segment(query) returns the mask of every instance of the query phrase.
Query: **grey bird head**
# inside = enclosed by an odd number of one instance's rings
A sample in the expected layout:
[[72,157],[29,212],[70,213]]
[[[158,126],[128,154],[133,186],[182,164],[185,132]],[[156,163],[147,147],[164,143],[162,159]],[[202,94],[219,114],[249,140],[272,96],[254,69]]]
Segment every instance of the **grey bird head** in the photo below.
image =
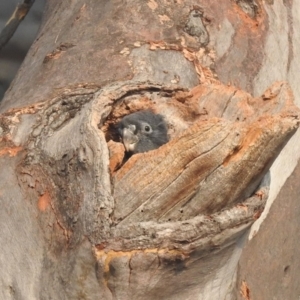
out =
[[120,136],[125,147],[126,151],[132,153],[132,154],[146,152],[155,149],[168,142],[167,126],[162,116],[158,114],[155,114],[148,110],[143,110],[131,114],[124,117],[117,125],[118,132]]

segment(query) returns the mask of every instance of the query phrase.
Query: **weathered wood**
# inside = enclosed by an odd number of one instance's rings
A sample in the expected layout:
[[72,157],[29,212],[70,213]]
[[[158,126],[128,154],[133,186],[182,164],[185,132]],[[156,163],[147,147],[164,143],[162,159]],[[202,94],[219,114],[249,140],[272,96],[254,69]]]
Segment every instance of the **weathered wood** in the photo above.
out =
[[[150,220],[161,221],[174,221],[188,219],[202,213],[211,213],[243,200],[252,194],[277,154],[298,126],[297,108],[292,104],[292,96],[288,87],[283,83],[277,83],[260,98],[254,99],[247,94],[232,88],[228,88],[218,85],[200,86],[191,91],[192,97],[185,99],[182,111],[188,111],[189,105],[199,110],[193,110],[196,115],[194,125],[159,149],[148,153],[136,155],[129,160],[114,176],[114,194],[116,205],[114,212],[115,222],[123,224]],[[199,113],[204,109],[210,112],[206,114]],[[176,112],[167,118],[172,119]],[[167,104],[171,107],[172,99]],[[159,98],[154,100],[159,103]],[[163,109],[168,110],[167,106]]]
[[[168,2],[164,1],[111,1],[79,0],[68,2],[50,0],[41,31],[14,83],[1,104],[0,133],[0,159],[2,171],[0,178],[1,216],[0,243],[6,245],[1,258],[1,295],[3,299],[179,299],[232,299],[236,267],[243,247],[246,229],[261,215],[268,193],[269,183],[265,183],[257,190],[260,180],[298,126],[299,111],[293,104],[293,97],[287,83],[275,83],[262,97],[254,98],[242,90],[256,94],[277,79],[261,75],[263,62],[272,56],[274,47],[267,48],[268,25],[273,13],[266,14],[264,5],[249,5],[241,1],[201,1],[197,4],[191,1]],[[123,164],[124,149],[115,136],[113,125],[126,113],[149,108],[164,115],[169,126],[170,142],[157,150],[148,153],[135,155]],[[278,30],[278,35],[285,36],[285,31]],[[260,90],[257,83],[259,73]]]
[[[138,288],[145,279],[156,282],[166,272],[171,275],[173,267],[184,270],[185,277],[196,276],[190,283],[200,293],[211,278],[203,275],[202,260],[213,261],[221,267],[214,270],[215,275],[234,252],[236,241],[262,212],[268,192],[267,185],[250,199],[246,199],[253,193],[272,162],[299,125],[298,110],[293,104],[292,97],[287,84],[277,83],[261,98],[253,99],[246,93],[220,85],[199,86],[190,91],[174,86],[166,87],[150,83],[129,84],[123,83],[104,88],[81,86],[64,92],[46,103],[3,114],[1,124],[7,124],[2,136],[2,151],[13,147],[19,132],[29,125],[22,119],[29,112],[35,114],[35,122],[22,147],[15,151],[21,151],[23,158],[16,169],[19,174],[19,183],[31,202],[40,211],[38,219],[51,253],[57,257],[66,244],[73,248],[80,244],[86,235],[95,246],[95,252],[98,262],[97,275],[104,289],[99,295],[105,295],[108,289],[116,298],[141,293],[141,299],[145,293]],[[134,155],[116,171],[110,174],[107,140],[113,137],[112,123],[122,116],[122,106],[127,105],[132,111],[146,104],[149,109],[166,111],[166,120],[181,119],[180,126],[173,126],[171,141],[158,149],[147,153]],[[140,267],[150,256],[157,261],[139,280]],[[199,107],[191,121],[185,121],[182,112],[189,114],[190,107]],[[136,273],[135,287],[124,285],[130,278],[129,269]],[[167,284],[178,285],[178,277],[170,276]],[[214,107],[209,114],[201,114],[204,105]],[[165,297],[171,297],[171,290],[159,291]],[[220,99],[224,94],[228,99],[226,108]],[[123,158],[124,147],[119,147],[116,153]],[[187,109],[174,110],[178,103]],[[161,288],[154,285],[154,295]],[[202,272],[194,274],[197,265]],[[198,277],[204,276],[203,283],[199,283]],[[28,187],[35,188],[28,195]],[[168,106],[173,113],[168,115]],[[156,277],[150,275],[155,271]]]

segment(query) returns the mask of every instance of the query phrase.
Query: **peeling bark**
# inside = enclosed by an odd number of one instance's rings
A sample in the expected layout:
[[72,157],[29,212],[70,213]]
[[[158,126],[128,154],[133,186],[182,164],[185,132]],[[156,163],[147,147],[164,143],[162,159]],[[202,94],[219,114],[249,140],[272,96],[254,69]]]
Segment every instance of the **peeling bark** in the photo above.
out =
[[[261,216],[269,194],[270,182],[268,172],[272,164],[299,126],[299,110],[295,104],[292,90],[285,81],[274,82],[260,97],[254,97],[241,89],[252,91],[253,80],[263,59],[262,48],[249,43],[257,38],[263,45],[267,28],[266,13],[261,5],[250,3],[255,12],[248,14],[242,2],[212,2],[208,5],[179,1],[175,4],[163,1],[138,2],[134,1],[118,2],[74,1],[70,4],[50,0],[42,29],[13,85],[1,105],[0,128],[0,164],[8,173],[0,175],[0,196],[5,208],[2,220],[14,228],[23,225],[22,230],[16,234],[25,245],[29,268],[21,267],[22,277],[16,275],[10,258],[3,263],[8,272],[2,279],[2,297],[10,300],[13,294],[25,299],[218,299],[234,299],[234,286],[237,266],[249,227]],[[113,127],[123,116],[142,109],[149,109],[163,115],[169,128],[170,141],[158,149],[127,157]],[[218,32],[218,25],[225,17],[236,33],[225,52],[220,48],[225,43]],[[217,77],[224,82],[234,77],[237,87],[222,84]],[[10,234],[3,225],[0,238],[6,240]],[[18,248],[14,256],[19,265],[23,254]],[[248,285],[244,281],[241,295],[248,297]],[[35,287],[27,291],[28,281]],[[132,20],[128,24],[128,12]],[[33,68],[25,72],[31,63]],[[249,46],[243,46],[246,39]]]

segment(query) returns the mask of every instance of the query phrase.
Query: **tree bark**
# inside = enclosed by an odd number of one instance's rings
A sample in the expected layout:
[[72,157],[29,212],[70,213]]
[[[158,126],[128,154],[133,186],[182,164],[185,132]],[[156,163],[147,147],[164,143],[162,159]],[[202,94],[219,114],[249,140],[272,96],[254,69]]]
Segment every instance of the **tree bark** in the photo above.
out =
[[[297,62],[293,60],[299,48],[298,23],[290,20],[297,4],[245,1],[199,1],[195,4],[191,1],[62,1],[50,0],[48,4],[40,31],[0,108],[0,158],[2,170],[0,177],[0,195],[2,204],[0,239],[5,246],[1,258],[1,298],[6,299],[268,299],[279,295],[283,299],[296,299],[297,289],[291,275],[296,276],[296,267],[299,263],[296,254],[297,242],[282,232],[296,232],[299,225],[295,212],[299,209],[293,191],[296,186],[297,170],[280,193],[268,215],[269,208],[298,161],[297,133],[286,145],[299,126],[299,110],[294,103],[294,93],[299,100],[295,76]],[[170,142],[155,150],[125,158],[124,148],[117,138],[114,126],[125,114],[148,108],[163,115],[169,127]],[[280,257],[277,266],[269,267],[272,254],[257,263],[262,253],[285,240],[286,254]],[[284,273],[284,288],[264,290],[256,271],[265,273],[263,287],[280,281]],[[291,204],[282,211],[279,202],[286,187],[291,191],[288,195]],[[282,226],[275,227],[274,220],[280,211]],[[281,168],[286,159],[291,161],[283,175]],[[281,62],[281,48],[289,50]],[[274,12],[287,17],[277,21]],[[250,226],[257,220],[250,235],[247,241]],[[282,36],[284,30],[278,24],[286,27],[287,37]]]

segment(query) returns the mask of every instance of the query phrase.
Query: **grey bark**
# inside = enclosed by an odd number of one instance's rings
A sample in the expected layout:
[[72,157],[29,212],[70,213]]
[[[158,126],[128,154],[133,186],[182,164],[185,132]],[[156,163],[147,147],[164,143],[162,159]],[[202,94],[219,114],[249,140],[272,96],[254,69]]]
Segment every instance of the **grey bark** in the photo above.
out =
[[[51,0],[48,5],[41,30],[11,88],[2,102],[0,156],[3,171],[0,178],[2,210],[0,240],[5,246],[2,256],[1,292],[4,299],[233,299],[256,296],[275,297],[271,290],[255,294],[257,282],[250,271],[253,265],[247,264],[247,255],[260,256],[260,250],[250,242],[243,251],[249,227],[262,213],[269,192],[274,199],[273,182],[279,174],[271,167],[271,181],[258,186],[275,159],[299,126],[299,110],[293,103],[294,88],[283,82],[268,82],[269,88],[256,99],[243,90],[254,93],[259,90],[256,80],[265,72],[269,75],[265,62],[269,49],[264,47],[270,42],[268,27],[273,25],[270,9],[278,10],[278,4],[252,4],[212,1],[208,6],[201,2],[194,6],[188,1],[181,3],[119,1],[81,1],[63,2]],[[171,141],[157,150],[135,155],[123,164],[124,149],[114,136],[113,126],[124,114],[147,108],[164,115],[168,124]],[[272,244],[272,236],[267,236],[264,247]],[[232,81],[236,87],[222,85]],[[286,250],[292,255],[294,248],[290,247]],[[269,80],[260,81],[260,88]],[[238,275],[236,270],[242,254]]]

